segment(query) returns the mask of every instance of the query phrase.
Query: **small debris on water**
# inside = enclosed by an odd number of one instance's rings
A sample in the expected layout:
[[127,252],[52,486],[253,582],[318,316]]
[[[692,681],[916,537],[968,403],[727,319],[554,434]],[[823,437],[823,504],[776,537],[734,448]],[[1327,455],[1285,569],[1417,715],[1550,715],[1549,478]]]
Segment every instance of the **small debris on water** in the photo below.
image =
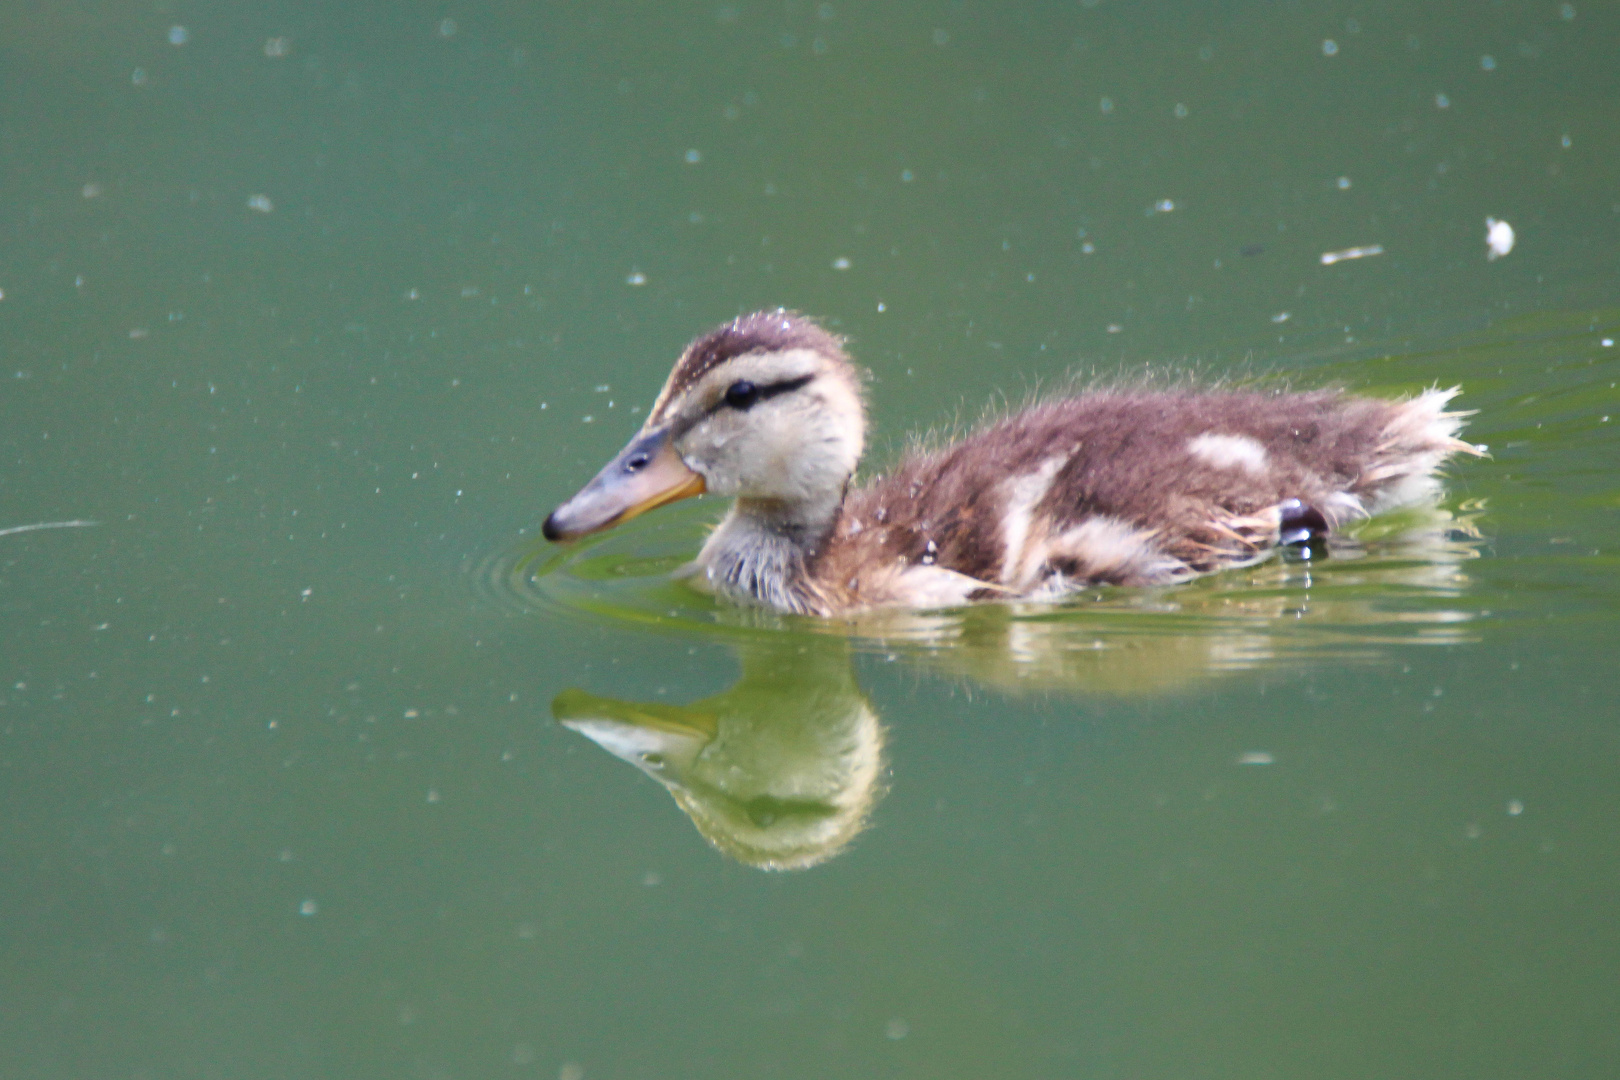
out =
[[1435,104],[1438,109],[1446,109],[1450,107],[1451,102],[1447,94],[1442,92],[1435,95]]
[[632,286],[641,286],[647,283],[647,276],[642,272],[638,270],[630,273],[626,278],[626,284]]
[[852,265],[851,260],[846,257],[841,256],[834,259],[832,263],[832,268],[836,270],[842,271],[850,269]]
[[247,207],[254,211],[267,214],[273,212],[274,208],[273,201],[266,195],[261,193],[251,195],[246,202]]
[[1176,207],[1174,201],[1170,199],[1161,199],[1154,204],[1149,212],[1166,213],[1174,211]]
[[169,28],[167,38],[170,44],[177,47],[185,45],[190,40],[190,34],[187,28],[182,25],[174,25]]
[[1486,255],[1489,262],[1510,253],[1515,244],[1516,238],[1514,229],[1508,222],[1492,217],[1486,217],[1487,230],[1486,241],[1488,250]]
[[1265,751],[1248,751],[1240,754],[1236,762],[1240,765],[1274,765],[1275,759],[1272,753]]
[[264,55],[269,58],[283,58],[290,54],[291,40],[285,37],[271,37],[266,40],[263,49]]
[[1336,186],[1341,190],[1347,190],[1352,186],[1352,182],[1350,178],[1346,176],[1340,176],[1336,181]]
[[1282,311],[1271,317],[1271,321],[1276,324],[1280,324],[1288,321],[1291,317],[1291,313],[1287,311]]
[[702,159],[702,155],[700,151],[696,149],[689,149],[685,154],[684,159],[687,164],[696,164],[700,163]]
[[1332,57],[1338,53],[1339,47],[1336,41],[1332,39],[1325,39],[1322,44],[1322,52],[1324,56]]
[[1338,262],[1363,258],[1384,254],[1384,248],[1378,244],[1354,247],[1322,253],[1320,260],[1323,265],[1332,265]]
[[299,915],[306,917],[311,917],[317,914],[319,909],[316,901],[312,899],[305,899],[299,906]]
[[1521,800],[1513,799],[1507,803],[1507,813],[1511,816],[1520,816],[1524,811],[1524,804]]

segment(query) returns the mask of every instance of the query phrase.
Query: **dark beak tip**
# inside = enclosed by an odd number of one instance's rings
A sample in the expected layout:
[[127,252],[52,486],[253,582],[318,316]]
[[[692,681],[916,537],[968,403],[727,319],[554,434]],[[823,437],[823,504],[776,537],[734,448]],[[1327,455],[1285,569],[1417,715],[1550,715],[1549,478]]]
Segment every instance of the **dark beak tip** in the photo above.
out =
[[542,534],[545,539],[552,542],[558,542],[566,539],[566,535],[557,525],[555,519],[557,514],[553,513],[547,517],[542,525]]

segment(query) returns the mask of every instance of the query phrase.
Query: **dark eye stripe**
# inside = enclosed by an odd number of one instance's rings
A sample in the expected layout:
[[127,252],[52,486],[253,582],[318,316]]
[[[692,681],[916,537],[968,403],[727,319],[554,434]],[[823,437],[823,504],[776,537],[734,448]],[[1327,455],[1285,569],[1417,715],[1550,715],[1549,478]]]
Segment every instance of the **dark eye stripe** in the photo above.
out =
[[[729,390],[716,407],[729,405],[742,411],[746,411],[762,401],[802,388],[814,379],[814,375],[808,375],[766,386],[750,386],[752,393],[742,396],[740,400],[733,400]],[[733,384],[733,390],[737,386],[743,384]]]

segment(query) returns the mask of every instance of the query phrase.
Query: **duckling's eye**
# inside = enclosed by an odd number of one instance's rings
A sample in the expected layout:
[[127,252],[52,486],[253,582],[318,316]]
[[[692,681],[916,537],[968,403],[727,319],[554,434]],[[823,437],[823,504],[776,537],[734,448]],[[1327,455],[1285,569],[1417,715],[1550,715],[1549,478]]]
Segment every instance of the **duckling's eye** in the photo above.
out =
[[725,392],[724,399],[726,405],[739,410],[746,410],[750,408],[759,400],[760,394],[759,388],[752,382],[745,380],[739,380],[731,385]]

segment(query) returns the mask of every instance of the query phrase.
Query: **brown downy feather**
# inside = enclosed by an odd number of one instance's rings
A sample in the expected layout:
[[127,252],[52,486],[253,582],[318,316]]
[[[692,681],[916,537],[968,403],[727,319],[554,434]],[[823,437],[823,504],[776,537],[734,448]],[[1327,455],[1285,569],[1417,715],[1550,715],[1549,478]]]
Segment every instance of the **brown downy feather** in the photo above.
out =
[[1294,498],[1318,512],[1330,527],[1432,493],[1434,469],[1452,453],[1478,451],[1455,437],[1463,416],[1443,409],[1455,391],[1435,391],[1398,403],[1351,397],[1335,392],[1177,391],[1104,391],[1038,405],[946,448],[905,458],[893,472],[847,494],[837,525],[810,567],[825,611],[905,602],[907,592],[961,593],[959,601],[1001,595],[1056,595],[1088,584],[1157,585],[1255,560],[1277,542],[1283,502]]

